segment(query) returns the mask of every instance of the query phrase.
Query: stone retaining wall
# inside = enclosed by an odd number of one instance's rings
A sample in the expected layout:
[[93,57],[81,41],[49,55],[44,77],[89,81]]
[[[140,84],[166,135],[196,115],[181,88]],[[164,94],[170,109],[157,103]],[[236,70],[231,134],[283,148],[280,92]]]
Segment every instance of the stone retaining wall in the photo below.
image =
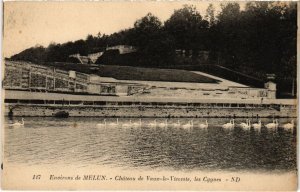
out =
[[109,106],[64,106],[42,105],[44,106],[25,104],[21,105],[9,104],[5,104],[5,115],[7,116],[10,108],[13,108],[13,116],[53,116],[57,112],[63,110],[69,112],[69,115],[74,117],[78,116],[95,117],[297,117],[296,109],[284,109],[278,110],[270,108],[203,108],[181,107],[167,107],[135,106],[117,106],[113,107]]

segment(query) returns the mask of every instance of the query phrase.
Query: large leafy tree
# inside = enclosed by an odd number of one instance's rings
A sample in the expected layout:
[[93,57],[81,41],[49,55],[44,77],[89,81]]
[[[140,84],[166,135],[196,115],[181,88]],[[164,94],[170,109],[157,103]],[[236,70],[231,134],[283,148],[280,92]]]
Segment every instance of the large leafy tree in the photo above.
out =
[[148,14],[135,22],[134,25],[135,36],[136,36],[133,40],[133,44],[140,47],[140,49],[144,49],[150,45],[153,40],[155,41],[158,37],[160,34],[162,27],[162,22],[155,16],[150,13],[148,13]]
[[26,49],[23,51],[17,54],[13,55],[10,59],[15,60],[29,61],[34,62],[43,62],[45,61],[47,56],[46,53],[46,48],[40,45],[35,45],[37,46]]
[[202,17],[195,7],[190,5],[186,5],[182,8],[174,11],[170,18],[165,22],[165,28],[168,33],[174,38],[175,42],[176,48],[184,50],[188,53],[191,49],[196,54],[198,50],[205,49],[206,45],[205,38],[209,24],[207,21],[202,19]]
[[208,22],[209,20],[209,25],[210,27],[215,25],[216,24],[215,11],[215,6],[214,8],[213,4],[209,4],[209,5],[206,10],[206,13],[205,18]]
[[[277,78],[278,87],[281,91],[285,90],[290,92],[292,83],[295,77],[296,59],[295,61],[296,53],[297,12],[296,3],[286,2],[250,2],[246,4],[245,9],[241,11],[238,4],[234,3],[222,4],[222,10],[218,16],[218,20],[216,26],[216,39],[215,44],[218,46],[211,48],[212,53],[219,53],[221,60],[221,64],[240,71],[263,79],[266,73],[272,73],[276,74]],[[209,28],[212,32],[213,27]]]
[[131,40],[133,45],[137,46],[141,55],[142,60],[141,61],[144,65],[157,66],[169,65],[173,59],[172,57],[174,53],[174,48],[172,38],[168,36],[162,25],[162,22],[155,16],[149,13],[147,15],[140,19],[135,22],[134,27],[134,36]]
[[242,39],[240,32],[240,15],[241,17],[240,7],[238,3],[227,3],[225,4],[221,4],[221,8],[222,10],[218,16],[218,22],[216,26],[216,37],[218,46],[217,47],[217,51],[221,54],[218,56],[221,61],[219,61],[229,67],[235,68],[237,64],[240,60],[239,55],[240,55]]

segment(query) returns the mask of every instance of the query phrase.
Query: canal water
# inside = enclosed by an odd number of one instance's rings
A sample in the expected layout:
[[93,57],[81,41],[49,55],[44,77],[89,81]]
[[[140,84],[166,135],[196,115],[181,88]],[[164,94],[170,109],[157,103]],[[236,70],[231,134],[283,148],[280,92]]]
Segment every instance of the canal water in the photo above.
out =
[[[107,126],[97,126],[98,123],[103,123],[103,118],[73,118],[63,119],[32,117],[24,117],[25,126],[9,126],[9,119],[5,121],[4,151],[6,162],[32,166],[37,165],[85,167],[90,165],[116,167],[123,169],[150,170],[200,170],[255,171],[288,171],[296,169],[296,133],[281,128],[274,130],[263,128],[259,130],[244,130],[236,126],[233,130],[223,129],[221,125],[227,123],[230,119],[208,118],[208,130],[197,128],[198,123],[205,123],[204,119],[193,119],[194,127],[189,129],[175,128],[172,124],[180,120],[180,124],[186,124],[192,119],[168,119],[168,128],[151,127],[146,126],[154,120],[149,118],[141,119],[142,125],[124,127],[123,124],[135,123],[139,124],[139,119],[119,118],[119,125],[109,127],[108,123],[117,123],[115,118],[106,118]],[[290,119],[279,119],[279,125],[292,121]],[[263,124],[269,123],[273,119],[262,119]],[[235,123],[245,122],[245,119],[235,119]],[[164,123],[166,119],[157,119],[157,123]],[[14,121],[21,119],[16,117]]]

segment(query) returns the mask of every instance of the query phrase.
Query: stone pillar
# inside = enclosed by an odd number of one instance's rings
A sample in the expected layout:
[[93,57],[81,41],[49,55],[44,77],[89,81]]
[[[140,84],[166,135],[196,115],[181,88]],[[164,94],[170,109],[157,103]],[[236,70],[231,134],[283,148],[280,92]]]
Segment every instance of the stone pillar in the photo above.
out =
[[276,99],[276,83],[270,81],[266,83],[265,84],[265,88],[268,89],[268,93],[267,98],[270,99]]

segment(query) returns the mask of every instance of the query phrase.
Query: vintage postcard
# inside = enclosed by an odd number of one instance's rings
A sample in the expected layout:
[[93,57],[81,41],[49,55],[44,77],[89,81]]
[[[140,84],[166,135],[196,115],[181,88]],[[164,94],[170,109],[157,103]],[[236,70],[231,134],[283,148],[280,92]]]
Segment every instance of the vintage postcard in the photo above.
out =
[[1,188],[7,190],[180,190],[189,191],[214,190],[290,191],[297,190],[297,121],[297,2],[283,1],[232,1],[228,2],[198,1],[143,1],[53,2],[49,1],[31,2],[3,2],[3,40],[1,121],[2,135]]

